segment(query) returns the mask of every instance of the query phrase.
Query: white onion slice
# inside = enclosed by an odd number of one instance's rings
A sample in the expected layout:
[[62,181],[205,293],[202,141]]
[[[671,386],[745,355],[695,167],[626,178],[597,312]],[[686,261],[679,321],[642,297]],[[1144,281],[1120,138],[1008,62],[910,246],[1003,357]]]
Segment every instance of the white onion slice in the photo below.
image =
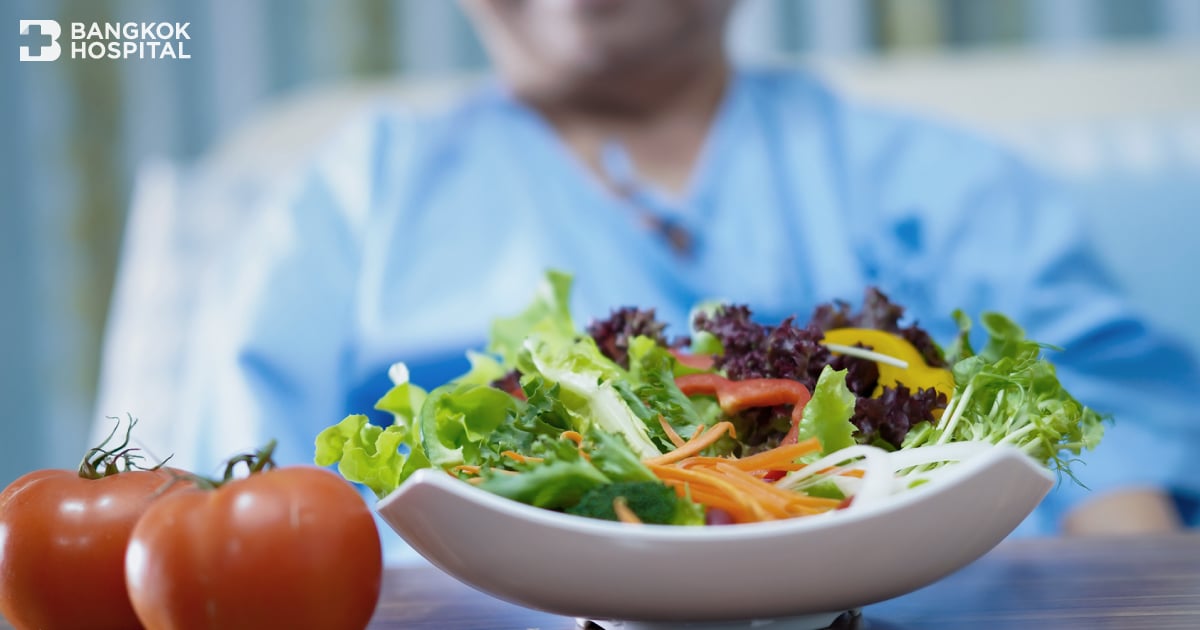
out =
[[953,443],[926,446],[890,452],[869,445],[854,445],[827,455],[797,471],[790,473],[776,483],[777,487],[788,489],[799,489],[849,470],[863,470],[863,476],[853,494],[854,500],[849,509],[870,505],[907,488],[913,481],[927,481],[938,475],[931,473],[920,475],[898,476],[896,472],[935,463],[963,461],[994,446],[985,442],[957,442]]

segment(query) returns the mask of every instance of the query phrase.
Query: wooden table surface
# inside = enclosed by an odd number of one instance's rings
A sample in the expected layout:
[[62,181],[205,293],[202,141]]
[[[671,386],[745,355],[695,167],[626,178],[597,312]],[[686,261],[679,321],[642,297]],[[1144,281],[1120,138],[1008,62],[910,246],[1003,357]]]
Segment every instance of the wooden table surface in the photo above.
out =
[[[887,630],[948,629],[988,630],[1006,628],[1199,630],[1200,626],[1200,533],[1156,537],[1027,540],[1006,542],[975,563],[937,583],[912,594],[865,608],[859,618],[843,617],[837,628]],[[372,629],[483,630],[565,630],[577,628],[575,620],[521,608],[480,593],[429,567],[389,568]]]
[[[896,599],[865,608],[859,618],[845,621],[837,628],[867,628],[879,630],[957,629],[984,630],[1016,628],[1200,630],[1200,533],[1148,538],[1037,539],[1006,542],[968,567],[927,588]],[[485,630],[565,630],[577,627],[574,620],[521,608],[479,593],[436,570],[425,567],[389,570],[385,579],[384,590],[372,629]]]

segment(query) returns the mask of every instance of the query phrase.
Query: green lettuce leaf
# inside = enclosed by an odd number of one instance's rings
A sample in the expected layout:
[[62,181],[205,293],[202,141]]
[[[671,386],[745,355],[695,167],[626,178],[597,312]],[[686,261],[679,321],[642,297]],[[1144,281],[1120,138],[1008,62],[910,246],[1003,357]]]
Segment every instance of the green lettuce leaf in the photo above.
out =
[[856,398],[846,385],[847,370],[834,370],[829,366],[825,366],[820,375],[812,393],[812,397],[805,407],[798,430],[798,440],[802,441],[811,437],[817,437],[822,447],[821,454],[827,454],[856,444],[853,435],[856,429],[850,420],[854,413]]
[[315,440],[316,448],[315,463],[320,466],[329,466],[337,462],[339,473],[349,481],[363,484],[374,492],[378,498],[383,498],[396,489],[407,475],[403,473],[407,459],[400,451],[400,445],[404,443],[408,433],[405,428],[397,425],[384,428],[370,424],[366,415],[357,414],[346,416],[341,422],[322,431]]
[[458,384],[489,385],[493,382],[504,377],[509,371],[493,356],[486,354],[472,351],[468,351],[466,355],[470,365],[469,371],[453,381]]
[[407,366],[403,363],[396,363],[389,370],[389,375],[394,383],[393,387],[381,398],[375,403],[375,409],[393,414],[394,424],[403,427],[411,426],[414,422],[427,395],[425,389],[410,383]]
[[[906,447],[966,440],[975,440],[1014,445],[1050,468],[1070,476],[1069,464],[1084,450],[1094,448],[1103,436],[1105,418],[1083,405],[1066,390],[1058,379],[1054,365],[1043,357],[1043,350],[1053,347],[1027,339],[1024,330],[1006,317],[997,313],[986,313],[980,319],[989,339],[977,354],[971,355],[967,345],[964,358],[954,364],[955,392],[943,416],[935,426],[922,429],[904,442]],[[958,322],[963,338],[971,323],[964,318]]]
[[557,271],[549,271],[544,281],[539,287],[534,300],[524,312],[511,318],[501,318],[494,321],[487,351],[500,357],[501,363],[505,370],[517,365],[517,359],[526,340],[536,332],[540,334],[555,334],[569,338],[577,333],[569,309],[569,301],[572,279],[570,274]]
[[564,343],[561,339],[539,337],[528,341],[518,361],[523,373],[529,375],[536,374],[559,387],[559,398],[570,419],[573,429],[584,435],[596,429],[620,436],[639,457],[645,458],[660,455],[661,451],[652,441],[645,422],[634,413],[614,384],[623,380],[624,371],[601,353],[590,336]]
[[518,401],[507,393],[489,386],[468,384],[449,384],[435,389],[430,393],[421,409],[419,422],[420,444],[431,465],[443,468],[466,464],[479,464],[484,440],[518,413]]
[[629,343],[630,379],[633,392],[646,408],[650,416],[642,419],[660,441],[662,448],[673,448],[658,420],[659,414],[681,435],[691,435],[697,427],[712,424],[716,418],[702,418],[689,398],[683,394],[675,382],[677,362],[670,352],[648,337],[638,336]]
[[588,435],[588,451],[591,457],[591,463],[610,480],[617,482],[635,482],[656,481],[657,477],[641,461],[638,457],[620,437],[596,431]]
[[574,456],[556,449],[549,453],[543,453],[546,461],[526,467],[520,474],[509,474],[491,471],[485,473],[484,480],[479,487],[485,490],[513,500],[543,508],[558,509],[574,506],[590,489],[612,482],[590,462],[580,456],[571,444],[570,450],[575,452]]

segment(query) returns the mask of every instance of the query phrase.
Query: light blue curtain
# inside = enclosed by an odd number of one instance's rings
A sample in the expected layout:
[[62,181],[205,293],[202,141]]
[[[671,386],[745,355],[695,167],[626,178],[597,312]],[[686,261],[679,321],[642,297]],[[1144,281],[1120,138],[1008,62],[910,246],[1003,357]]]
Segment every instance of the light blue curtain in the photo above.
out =
[[[94,395],[100,342],[133,174],[139,165],[159,156],[183,162],[198,157],[267,101],[320,82],[353,77],[395,75],[416,76],[480,70],[486,66],[484,54],[455,2],[434,0],[8,0],[0,3],[0,148],[0,485],[39,465],[70,466],[81,453]],[[738,57],[765,59],[800,55],[871,56],[909,48],[954,49],[996,45],[1075,50],[1114,41],[1151,40],[1192,43],[1200,39],[1200,2],[1193,0],[993,0],[743,0],[730,33],[730,46]],[[190,21],[189,60],[18,63],[19,19],[56,19],[60,21]]]

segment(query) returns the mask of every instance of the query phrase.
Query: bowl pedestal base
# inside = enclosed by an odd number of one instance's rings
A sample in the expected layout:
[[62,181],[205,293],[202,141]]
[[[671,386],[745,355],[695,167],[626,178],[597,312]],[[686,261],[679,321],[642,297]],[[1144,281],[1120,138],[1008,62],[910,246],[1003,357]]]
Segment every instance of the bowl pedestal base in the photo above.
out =
[[585,630],[774,630],[817,630],[849,628],[857,627],[854,622],[859,616],[859,611],[820,613],[787,618],[714,622],[648,622],[578,619],[577,623],[578,627]]

